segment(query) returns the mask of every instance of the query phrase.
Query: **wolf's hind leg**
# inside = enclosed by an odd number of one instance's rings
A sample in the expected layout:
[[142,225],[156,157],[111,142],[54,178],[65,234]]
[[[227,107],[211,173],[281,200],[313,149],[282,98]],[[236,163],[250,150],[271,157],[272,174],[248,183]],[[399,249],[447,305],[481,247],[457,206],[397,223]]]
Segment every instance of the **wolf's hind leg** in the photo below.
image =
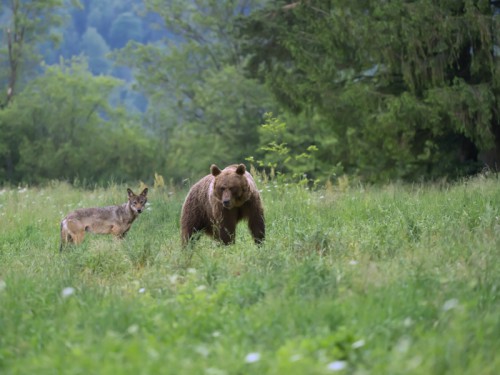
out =
[[[78,222],[72,220],[64,221],[61,225],[61,245],[73,244],[77,245],[82,243],[85,236],[85,228]],[[61,248],[65,246],[61,246]]]
[[59,251],[62,252],[64,247],[65,247],[69,244],[68,243],[72,242],[72,238],[70,234],[69,233],[65,220],[64,219],[61,223],[60,228],[60,236],[61,238],[60,247]]

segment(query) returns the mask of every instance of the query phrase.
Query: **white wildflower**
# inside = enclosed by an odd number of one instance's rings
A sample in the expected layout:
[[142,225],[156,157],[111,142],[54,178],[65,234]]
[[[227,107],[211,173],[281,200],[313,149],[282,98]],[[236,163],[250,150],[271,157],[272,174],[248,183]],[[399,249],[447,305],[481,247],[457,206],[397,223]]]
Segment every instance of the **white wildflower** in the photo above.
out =
[[356,349],[364,346],[365,344],[365,340],[361,339],[357,341],[352,344],[352,348]]
[[147,351],[149,358],[150,358],[154,360],[158,360],[160,358],[160,354],[154,349],[148,346]]
[[130,326],[127,329],[127,333],[131,335],[132,335],[138,332],[139,330],[139,326],[136,324],[134,324]]
[[75,289],[72,287],[67,287],[63,289],[61,293],[62,298],[67,298],[74,294],[75,293]]
[[5,281],[0,279],[0,292],[1,292],[6,289],[6,285],[7,286]]
[[174,274],[175,275],[169,276],[169,280],[171,284],[175,284],[178,278],[178,275]]
[[330,363],[327,365],[328,370],[335,371],[340,371],[346,368],[347,366],[347,362],[345,361],[334,361]]
[[459,306],[459,302],[457,299],[453,298],[453,299],[448,300],[444,303],[442,308],[444,312],[445,311],[448,311],[453,309]]
[[413,319],[412,321],[411,317],[408,317],[404,319],[403,324],[406,327],[410,327],[413,323]]
[[213,337],[219,337],[221,335],[220,331],[214,331],[212,334]]
[[199,345],[195,347],[195,351],[199,354],[204,357],[207,357],[210,353],[210,352],[209,348],[205,345]]
[[254,363],[259,361],[261,356],[260,353],[256,352],[254,352],[247,354],[247,356],[245,358],[245,362],[248,363]]
[[411,345],[411,339],[408,337],[403,337],[401,338],[400,338],[396,345],[395,349],[399,352],[402,353],[407,353]]

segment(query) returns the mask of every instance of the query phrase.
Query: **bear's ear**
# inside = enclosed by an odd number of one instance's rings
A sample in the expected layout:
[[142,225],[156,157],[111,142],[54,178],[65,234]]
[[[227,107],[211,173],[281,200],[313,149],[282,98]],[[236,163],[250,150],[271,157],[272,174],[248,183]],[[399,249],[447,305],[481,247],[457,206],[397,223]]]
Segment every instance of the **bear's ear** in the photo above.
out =
[[218,176],[221,172],[221,170],[216,166],[218,165],[212,164],[210,170],[211,168],[211,174],[214,176]]
[[244,175],[246,170],[246,168],[244,164],[239,164],[236,170],[236,173],[240,175]]

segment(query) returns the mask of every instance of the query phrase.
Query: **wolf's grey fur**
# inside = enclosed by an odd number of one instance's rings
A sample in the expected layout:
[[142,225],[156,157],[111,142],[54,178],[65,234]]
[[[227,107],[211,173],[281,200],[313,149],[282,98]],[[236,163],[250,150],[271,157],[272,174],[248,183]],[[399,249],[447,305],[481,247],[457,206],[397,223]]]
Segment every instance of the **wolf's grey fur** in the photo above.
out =
[[83,240],[86,232],[101,234],[112,234],[121,239],[126,235],[135,220],[144,209],[147,199],[147,195],[148,189],[146,188],[138,195],[134,194],[131,189],[127,189],[128,195],[128,202],[121,205],[104,207],[78,209],[68,214],[61,222],[61,242],[60,251],[62,251],[64,245],[69,243],[80,244]]

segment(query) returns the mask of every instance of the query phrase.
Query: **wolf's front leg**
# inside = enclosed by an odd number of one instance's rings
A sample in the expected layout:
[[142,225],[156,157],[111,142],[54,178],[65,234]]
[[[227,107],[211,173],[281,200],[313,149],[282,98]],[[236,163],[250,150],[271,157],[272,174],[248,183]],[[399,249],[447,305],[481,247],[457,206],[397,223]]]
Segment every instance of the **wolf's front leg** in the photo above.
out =
[[130,228],[131,227],[129,227],[125,229],[123,227],[115,226],[111,229],[111,232],[116,238],[121,240],[124,239]]
[[125,237],[128,231],[128,230],[124,232],[116,235],[116,238],[120,240],[123,240]]

